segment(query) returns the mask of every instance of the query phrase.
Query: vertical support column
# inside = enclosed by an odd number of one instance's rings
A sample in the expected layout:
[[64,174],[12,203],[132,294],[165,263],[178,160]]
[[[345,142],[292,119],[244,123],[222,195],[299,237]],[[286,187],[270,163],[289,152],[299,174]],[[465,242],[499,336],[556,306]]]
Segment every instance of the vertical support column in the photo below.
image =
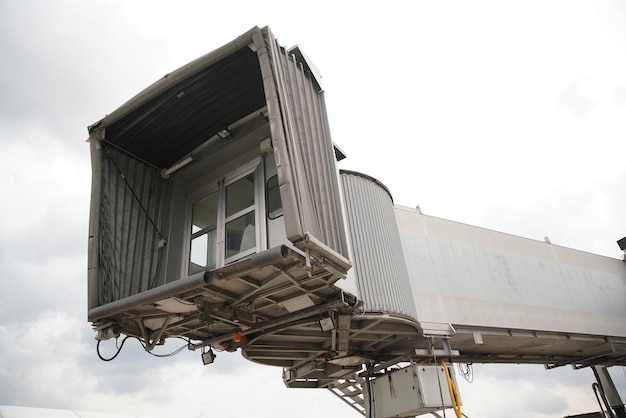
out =
[[626,418],[626,410],[617,390],[610,375],[606,366],[593,366],[592,369],[598,383],[604,392],[605,395],[608,400],[611,407],[614,411],[616,418]]
[[89,139],[91,156],[92,172],[91,197],[89,222],[88,253],[88,310],[98,307],[100,294],[98,274],[99,262],[99,225],[101,186],[102,172],[102,160],[101,139],[103,139],[104,135],[102,130],[95,130],[90,133]]

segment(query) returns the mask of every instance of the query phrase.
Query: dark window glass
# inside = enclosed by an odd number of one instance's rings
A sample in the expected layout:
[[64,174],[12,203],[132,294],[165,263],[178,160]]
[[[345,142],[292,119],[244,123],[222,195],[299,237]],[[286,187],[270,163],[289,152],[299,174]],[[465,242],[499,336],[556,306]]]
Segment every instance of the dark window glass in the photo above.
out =
[[226,223],[225,235],[226,245],[226,258],[228,258],[252,248],[256,247],[255,216],[255,212],[252,211],[231,221]]
[[227,218],[253,205],[254,205],[254,173],[252,173],[238,180],[226,187],[226,216]]
[[268,219],[275,219],[279,217],[283,214],[283,211],[279,188],[278,179],[276,175],[267,180],[266,189],[266,196]]

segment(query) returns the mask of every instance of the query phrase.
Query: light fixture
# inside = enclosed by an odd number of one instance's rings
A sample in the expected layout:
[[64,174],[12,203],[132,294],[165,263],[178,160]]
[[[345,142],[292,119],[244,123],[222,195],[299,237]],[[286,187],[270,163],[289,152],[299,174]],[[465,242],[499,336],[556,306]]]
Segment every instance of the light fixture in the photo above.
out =
[[228,139],[231,135],[231,132],[227,129],[223,129],[219,131],[218,130],[217,134],[220,138],[224,139]]
[[209,350],[205,352],[202,353],[202,360],[204,365],[212,364],[214,362],[216,355],[210,347]]
[[335,329],[335,325],[332,317],[328,315],[328,317],[321,318],[319,322],[320,327],[323,332],[331,331],[331,330]]

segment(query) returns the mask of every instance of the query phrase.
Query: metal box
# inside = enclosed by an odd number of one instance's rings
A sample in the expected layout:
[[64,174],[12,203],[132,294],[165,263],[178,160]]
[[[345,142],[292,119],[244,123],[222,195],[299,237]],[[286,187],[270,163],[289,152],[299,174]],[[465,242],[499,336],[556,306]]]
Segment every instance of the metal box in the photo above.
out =
[[[371,404],[375,411],[375,418],[402,417],[411,417],[453,407],[451,400],[446,376],[443,366],[431,364],[427,365],[413,364],[411,366],[390,372],[373,380],[371,384],[371,392],[373,396]],[[452,368],[448,367],[450,376],[456,387]]]

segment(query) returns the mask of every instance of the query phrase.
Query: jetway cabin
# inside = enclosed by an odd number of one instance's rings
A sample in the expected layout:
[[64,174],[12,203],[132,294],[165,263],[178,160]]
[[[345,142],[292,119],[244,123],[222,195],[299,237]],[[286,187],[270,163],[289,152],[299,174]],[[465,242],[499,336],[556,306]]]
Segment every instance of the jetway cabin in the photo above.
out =
[[240,352],[251,361],[283,368],[283,380],[288,387],[328,388],[361,413],[375,414],[365,406],[364,397],[378,395],[378,415],[411,416],[453,406],[456,397],[452,393],[437,407],[430,398],[408,403],[405,411],[394,410],[397,401],[384,395],[389,386],[366,384],[397,364],[411,365],[386,380],[410,383],[413,375],[422,395],[441,383],[442,376],[453,381],[445,366],[432,364],[434,359],[462,362],[595,366],[626,365],[626,262],[423,215],[418,210],[396,206],[387,187],[365,174],[338,169],[337,162],[346,156],[332,142],[318,70],[297,46],[288,50],[279,45],[268,28],[253,28],[232,42],[168,74],[88,129],[93,171],[89,232],[88,316],[101,340],[125,335],[140,338],[148,351],[165,338],[176,336],[188,339],[189,348],[200,350],[205,364],[213,362],[213,348]]
[[345,278],[349,267],[334,149],[327,124],[319,75],[297,47],[288,51],[278,45],[269,30],[254,28],[234,41],[168,75],[89,128],[93,171],[89,249],[89,317],[104,335],[121,332],[154,341],[173,334],[200,340],[230,338],[234,330],[246,333],[251,328],[301,307],[310,308],[332,299],[336,305],[350,307],[356,300],[332,286],[336,280]]

